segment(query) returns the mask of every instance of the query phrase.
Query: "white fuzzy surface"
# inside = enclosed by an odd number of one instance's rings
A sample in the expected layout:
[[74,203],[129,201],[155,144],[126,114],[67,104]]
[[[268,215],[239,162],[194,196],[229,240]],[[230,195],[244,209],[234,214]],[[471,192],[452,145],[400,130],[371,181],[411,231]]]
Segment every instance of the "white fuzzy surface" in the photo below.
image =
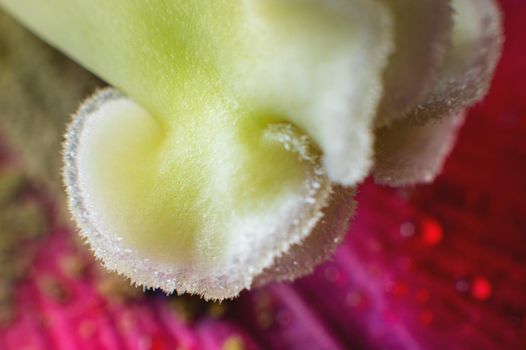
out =
[[212,266],[205,264],[165,264],[157,262],[126,245],[118,232],[111,232],[112,223],[104,220],[91,199],[96,189],[90,187],[89,181],[84,177],[90,174],[82,174],[84,148],[86,140],[90,139],[90,128],[104,118],[112,118],[111,113],[118,113],[120,109],[141,108],[114,90],[107,89],[100,92],[84,103],[68,130],[64,154],[65,161],[64,178],[70,201],[70,208],[83,236],[90,245],[96,255],[109,269],[114,270],[128,277],[136,284],[152,288],[160,288],[170,293],[176,291],[180,293],[197,293],[208,299],[222,299],[236,296],[243,289],[250,287],[254,278],[264,270],[270,268],[276,259],[288,251],[291,246],[298,244],[307,237],[323,216],[323,209],[329,201],[332,190],[323,170],[315,165],[316,161],[306,151],[306,139],[297,138],[289,126],[275,126],[267,131],[288,150],[297,154],[303,161],[312,163],[312,172],[306,176],[304,192],[289,198],[271,212],[245,217],[233,223],[230,228],[229,236],[233,238],[228,245],[221,263]]
[[497,64],[501,55],[503,40],[503,33],[501,13],[495,0],[453,0],[452,4],[455,12],[451,44],[446,55],[445,61],[440,70],[433,89],[426,97],[407,117],[423,124],[427,119],[445,117],[457,111],[467,108],[480,101],[487,93]]

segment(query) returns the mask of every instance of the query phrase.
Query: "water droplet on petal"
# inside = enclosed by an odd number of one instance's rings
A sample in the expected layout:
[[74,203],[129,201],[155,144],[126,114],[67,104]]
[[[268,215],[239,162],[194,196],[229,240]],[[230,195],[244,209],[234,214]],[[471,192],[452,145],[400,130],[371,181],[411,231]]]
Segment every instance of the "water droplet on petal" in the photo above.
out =
[[442,241],[443,237],[443,232],[442,228],[438,222],[433,219],[429,218],[423,220],[421,224],[422,234],[422,239],[425,245],[431,246],[438,245]]
[[471,293],[475,299],[483,301],[489,299],[492,293],[492,286],[491,284],[486,278],[482,277],[476,277],[473,281],[471,287]]

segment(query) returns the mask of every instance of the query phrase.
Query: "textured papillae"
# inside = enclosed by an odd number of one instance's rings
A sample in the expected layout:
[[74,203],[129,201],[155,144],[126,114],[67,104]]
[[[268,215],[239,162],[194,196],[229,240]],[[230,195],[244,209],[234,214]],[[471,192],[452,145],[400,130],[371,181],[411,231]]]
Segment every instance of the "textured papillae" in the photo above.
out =
[[65,181],[73,216],[96,255],[107,267],[132,278],[135,283],[171,291],[197,293],[212,300],[236,296],[242,289],[274,280],[292,279],[310,272],[316,265],[329,258],[343,236],[354,209],[353,189],[371,170],[378,183],[404,185],[431,181],[438,173],[463,119],[463,110],[482,97],[488,87],[501,47],[500,16],[493,1],[380,1],[364,0],[312,1],[165,2],[118,2],[53,0],[45,6],[36,0],[21,2],[0,0],[1,4],[28,27],[118,88],[100,91],[82,105],[69,128],[65,148]]
[[470,106],[479,101],[486,95],[493,77],[493,73],[500,57],[503,41],[502,22],[500,10],[494,0],[452,0],[454,11],[454,24],[451,41],[451,45],[446,54],[444,63],[440,68],[438,78],[433,88],[426,98],[409,114],[409,118],[421,123],[430,118],[439,118]]
[[384,72],[383,97],[378,107],[375,127],[390,125],[394,121],[402,119],[425,98],[428,92],[434,87],[437,77],[439,68],[443,62],[450,43],[453,24],[452,15],[453,11],[450,1],[424,0],[420,1],[408,0],[383,0],[384,4],[390,9],[394,19],[394,50],[390,58],[390,63]]
[[[233,219],[230,239],[220,247],[228,252],[214,252],[208,241],[212,235],[223,233],[210,231],[204,236],[196,238],[195,249],[204,251],[209,255],[187,258],[190,260],[167,262],[142,257],[141,251],[128,248],[122,237],[107,234],[115,225],[115,217],[100,211],[102,198],[96,198],[90,191],[95,187],[90,156],[91,146],[97,148],[97,142],[112,142],[108,140],[98,141],[97,134],[115,128],[121,123],[134,123],[128,116],[135,113],[146,113],[131,101],[114,90],[108,89],[100,92],[84,103],[68,130],[65,151],[66,164],[64,178],[70,198],[70,208],[85,237],[91,244],[96,254],[107,267],[133,277],[136,283],[160,288],[168,292],[175,291],[203,294],[208,298],[223,299],[236,294],[239,290],[250,287],[254,276],[258,275],[265,269],[271,269],[275,259],[291,251],[298,251],[302,241],[317,231],[326,232],[329,225],[330,234],[340,238],[346,231],[350,210],[341,205],[341,193],[346,193],[347,204],[353,208],[351,190],[333,194],[330,184],[305,138],[300,137],[289,125],[274,124],[267,130],[268,136],[289,152],[295,154],[299,160],[309,165],[309,170],[298,194],[287,196],[275,211],[243,217],[240,211]],[[306,265],[301,264],[288,274],[296,276],[311,264],[305,260]],[[101,117],[116,124],[106,124],[97,130],[96,124]],[[331,220],[320,220],[326,214]],[[335,250],[333,244],[326,250]],[[335,208],[331,202],[339,202]],[[320,247],[318,240],[313,246]],[[122,108],[125,112],[119,117]],[[270,220],[272,226],[266,226]],[[322,211],[327,205],[327,212]],[[87,143],[86,138],[93,142]]]
[[422,101],[402,120],[380,128],[376,130],[375,152],[376,158],[372,173],[377,183],[394,186],[399,186],[431,182],[439,173],[445,159],[454,143],[456,134],[463,120],[463,110],[478,102],[486,95],[493,77],[493,73],[500,57],[503,40],[500,10],[494,0],[453,0],[452,4],[454,11],[454,17],[451,41],[446,51],[443,64],[437,67],[437,74],[434,85],[425,94]]
[[375,148],[376,152],[376,161],[374,171],[374,178],[377,183],[394,186],[402,186],[433,181],[442,168],[443,163],[454,145],[457,133],[464,121],[465,111],[460,111],[443,117],[438,120],[431,120],[424,125],[418,124],[409,119],[398,121],[387,127],[378,129],[376,133],[377,137]]

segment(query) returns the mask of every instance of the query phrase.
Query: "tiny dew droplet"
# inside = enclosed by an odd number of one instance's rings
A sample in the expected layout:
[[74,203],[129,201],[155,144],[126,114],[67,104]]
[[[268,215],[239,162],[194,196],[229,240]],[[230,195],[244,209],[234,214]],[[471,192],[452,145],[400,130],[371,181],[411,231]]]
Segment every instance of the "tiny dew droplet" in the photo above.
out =
[[430,246],[438,245],[442,241],[443,237],[443,231],[441,226],[436,220],[431,218],[427,218],[422,221],[421,225],[422,235],[422,239],[424,244]]
[[490,298],[492,293],[492,288],[493,290],[491,283],[484,277],[477,277],[472,281],[471,288],[471,293],[474,298],[478,300],[484,301],[489,299]]

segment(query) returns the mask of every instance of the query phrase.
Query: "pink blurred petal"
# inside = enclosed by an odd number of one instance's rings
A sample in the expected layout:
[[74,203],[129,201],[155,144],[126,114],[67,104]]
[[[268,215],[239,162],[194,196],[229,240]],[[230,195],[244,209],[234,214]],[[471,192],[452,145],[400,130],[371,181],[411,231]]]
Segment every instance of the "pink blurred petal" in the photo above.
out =
[[253,350],[261,348],[251,339],[241,327],[227,321],[213,318],[206,318],[199,321],[195,326],[195,331],[199,339],[199,349],[208,350],[235,350],[240,349]]
[[263,289],[246,294],[232,306],[235,310],[234,314],[254,333],[258,335],[264,346],[268,348],[283,349],[345,349],[343,345],[323,321],[317,311],[299,295],[295,288],[285,285],[272,285]]

